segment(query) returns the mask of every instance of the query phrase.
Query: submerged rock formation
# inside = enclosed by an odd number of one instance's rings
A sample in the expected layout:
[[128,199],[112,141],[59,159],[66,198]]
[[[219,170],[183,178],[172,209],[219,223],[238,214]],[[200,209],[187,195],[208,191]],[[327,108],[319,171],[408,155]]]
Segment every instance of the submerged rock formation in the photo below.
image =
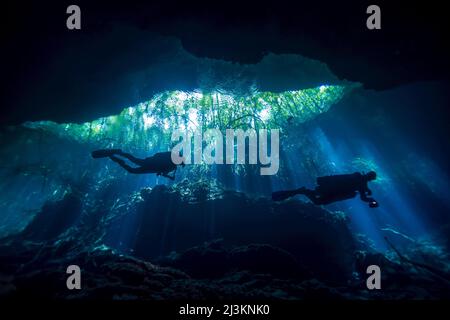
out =
[[[0,240],[0,298],[113,299],[249,299],[362,299],[433,298],[450,294],[447,283],[442,281],[442,275],[434,275],[371,250],[357,237],[353,237],[345,216],[294,200],[276,204],[265,198],[253,198],[238,192],[224,190],[217,186],[205,183],[190,184],[185,181],[171,187],[159,186],[152,189],[147,188],[120,199],[113,197],[109,203],[95,204],[93,199],[88,200],[78,193],[68,193],[58,202],[48,202],[22,232]],[[365,267],[376,262],[383,268],[383,290],[379,292],[368,291],[365,286]],[[79,265],[82,271],[82,290],[66,290],[66,267],[73,264]],[[111,183],[106,188],[112,192]]]
[[[164,186],[157,186],[152,190],[144,188],[141,192],[141,198],[124,213],[106,228],[105,243],[111,246],[118,246],[118,237],[128,231],[128,237],[122,237],[120,242],[123,247],[128,248],[138,257],[152,259],[168,254],[172,251],[183,251],[207,241],[221,238],[225,247],[247,246],[251,244],[269,244],[287,251],[305,268],[315,270],[321,277],[341,281],[348,278],[352,271],[351,263],[355,246],[353,238],[344,218],[340,216],[315,206],[297,201],[290,201],[279,204],[265,198],[254,199],[238,192],[230,191],[216,192],[214,196],[210,195],[208,189],[199,192],[200,185],[192,189],[184,188],[183,182],[178,186],[168,188]],[[234,257],[238,256],[240,252],[234,251]],[[130,224],[135,232],[129,232]]]

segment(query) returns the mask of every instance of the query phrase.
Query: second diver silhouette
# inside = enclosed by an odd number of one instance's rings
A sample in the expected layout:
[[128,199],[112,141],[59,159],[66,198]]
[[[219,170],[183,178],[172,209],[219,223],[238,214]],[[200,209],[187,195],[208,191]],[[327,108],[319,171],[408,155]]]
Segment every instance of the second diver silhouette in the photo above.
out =
[[[171,156],[171,152],[165,152],[157,153],[150,157],[143,159],[137,158],[130,154],[124,152],[120,149],[100,149],[92,152],[92,158],[103,158],[108,157],[130,173],[139,174],[155,173],[159,176],[160,175],[172,180],[175,180],[175,172],[177,169],[177,165],[172,162]],[[137,165],[139,167],[130,167],[122,157]],[[174,172],[173,175],[169,175],[170,172]],[[184,167],[184,163],[179,164]]]
[[317,177],[317,187],[313,190],[302,187],[297,189],[284,191],[279,191],[272,193],[272,199],[275,201],[281,201],[299,194],[308,197],[315,205],[324,205],[343,200],[354,198],[359,192],[360,199],[365,202],[369,202],[369,207],[373,208],[378,207],[378,202],[374,199],[370,197],[372,193],[368,186],[368,182],[376,179],[376,174],[373,170],[366,174],[362,174],[358,172],[351,174],[334,175],[321,177]]

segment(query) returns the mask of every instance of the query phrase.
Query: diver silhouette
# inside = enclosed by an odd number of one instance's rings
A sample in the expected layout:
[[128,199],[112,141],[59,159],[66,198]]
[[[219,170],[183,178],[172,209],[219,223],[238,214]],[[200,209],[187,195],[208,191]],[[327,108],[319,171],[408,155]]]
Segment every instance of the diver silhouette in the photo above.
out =
[[[172,180],[175,180],[175,173],[177,169],[177,165],[172,162],[171,156],[171,152],[165,152],[157,153],[150,157],[143,159],[137,158],[130,154],[124,152],[120,149],[104,149],[100,150],[92,151],[92,158],[101,158],[108,157],[130,173],[139,174],[155,173],[159,176],[160,175]],[[127,159],[139,167],[132,167],[127,164],[124,159],[119,158],[119,156]],[[169,175],[170,172],[174,172],[172,176]],[[184,161],[180,165],[184,167]]]
[[373,170],[365,174],[357,172],[351,174],[335,175],[319,177],[317,179],[317,184],[316,189],[312,190],[302,187],[294,190],[280,191],[272,193],[272,199],[275,201],[281,201],[299,194],[304,195],[310,199],[315,205],[324,205],[348,199],[353,198],[359,193],[360,199],[365,202],[369,202],[369,207],[373,208],[378,207],[378,203],[375,199],[371,198],[372,192],[368,187],[368,182],[376,179],[376,174]]

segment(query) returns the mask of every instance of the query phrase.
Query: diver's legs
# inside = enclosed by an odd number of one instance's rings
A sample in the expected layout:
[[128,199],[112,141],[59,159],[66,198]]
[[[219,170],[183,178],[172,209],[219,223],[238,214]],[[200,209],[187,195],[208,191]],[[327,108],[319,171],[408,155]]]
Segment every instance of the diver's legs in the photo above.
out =
[[140,159],[135,157],[132,155],[128,153],[122,152],[118,153],[117,154],[129,160],[135,164],[139,166],[143,166],[144,164],[144,159]]
[[323,202],[319,196],[317,190],[311,190],[303,187],[298,189],[297,190],[298,194],[300,194],[304,195],[311,201],[316,205],[320,205],[324,203]]
[[145,173],[142,167],[133,168],[126,164],[124,160],[120,159],[115,156],[110,156],[110,159],[118,164],[130,173],[140,174],[141,173]]

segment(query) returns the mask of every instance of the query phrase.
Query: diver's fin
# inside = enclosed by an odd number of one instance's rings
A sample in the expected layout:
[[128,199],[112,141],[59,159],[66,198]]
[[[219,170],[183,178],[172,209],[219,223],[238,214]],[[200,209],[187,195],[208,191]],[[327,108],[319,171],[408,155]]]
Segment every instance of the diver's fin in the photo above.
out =
[[272,200],[275,201],[281,201],[287,199],[296,195],[300,193],[299,192],[298,190],[290,190],[286,191],[281,191],[273,192],[272,195]]
[[92,157],[95,158],[102,158],[111,156],[115,154],[121,153],[123,151],[120,149],[99,149],[101,150],[96,150],[91,153]]

